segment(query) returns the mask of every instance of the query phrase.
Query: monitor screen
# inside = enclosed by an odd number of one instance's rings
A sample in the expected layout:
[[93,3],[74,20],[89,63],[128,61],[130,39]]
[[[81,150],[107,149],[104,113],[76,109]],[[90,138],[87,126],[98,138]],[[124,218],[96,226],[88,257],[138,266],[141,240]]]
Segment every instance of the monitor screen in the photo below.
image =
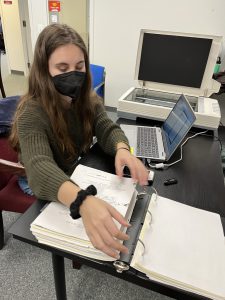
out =
[[206,67],[211,47],[213,39],[208,38],[204,38],[187,36],[163,34],[144,32],[140,53],[140,60],[138,74],[138,80],[154,82],[166,84],[196,88],[200,88]]
[[179,99],[163,124],[162,129],[165,145],[168,157],[169,157],[180,144],[186,135],[196,119],[196,117],[190,105],[184,95],[181,95]]

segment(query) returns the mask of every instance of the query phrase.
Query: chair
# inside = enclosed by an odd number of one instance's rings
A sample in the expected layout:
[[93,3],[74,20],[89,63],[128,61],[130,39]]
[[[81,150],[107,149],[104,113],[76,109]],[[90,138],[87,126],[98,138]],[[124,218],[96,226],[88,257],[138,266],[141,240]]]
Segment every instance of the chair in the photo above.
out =
[[[4,227],[2,215],[2,211],[8,211],[22,213],[35,201],[35,197],[27,195],[20,189],[17,179],[18,175],[25,175],[24,167],[17,163],[18,161],[17,153],[11,147],[7,137],[9,130],[9,123],[15,109],[19,96],[7,98],[0,99],[0,159],[0,249],[2,249],[4,244]],[[6,110],[6,101],[8,101],[10,107],[8,107],[7,112],[5,112],[5,120],[1,119],[3,118],[4,110]]]
[[90,70],[92,78],[92,86],[93,88],[96,92],[103,100],[104,102],[105,90],[105,69],[103,66],[92,64],[90,64]]

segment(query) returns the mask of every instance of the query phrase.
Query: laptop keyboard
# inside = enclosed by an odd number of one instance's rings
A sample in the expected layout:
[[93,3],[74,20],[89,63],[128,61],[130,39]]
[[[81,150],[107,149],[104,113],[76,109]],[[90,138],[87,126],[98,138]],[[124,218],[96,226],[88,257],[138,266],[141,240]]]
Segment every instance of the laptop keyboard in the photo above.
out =
[[137,156],[144,157],[151,157],[158,158],[159,156],[159,152],[158,148],[156,132],[156,128],[146,127],[138,127],[137,130]]

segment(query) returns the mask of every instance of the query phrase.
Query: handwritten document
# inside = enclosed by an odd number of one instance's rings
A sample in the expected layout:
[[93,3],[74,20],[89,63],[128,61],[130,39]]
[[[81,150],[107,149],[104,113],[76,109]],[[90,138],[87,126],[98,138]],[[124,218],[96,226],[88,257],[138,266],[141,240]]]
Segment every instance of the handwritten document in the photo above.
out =
[[118,176],[102,171],[82,165],[78,165],[71,177],[71,180],[77,184],[84,189],[91,184],[95,186],[97,190],[97,197],[101,198],[116,208],[120,213],[124,215],[130,202],[135,189],[133,182],[131,178],[119,178]]

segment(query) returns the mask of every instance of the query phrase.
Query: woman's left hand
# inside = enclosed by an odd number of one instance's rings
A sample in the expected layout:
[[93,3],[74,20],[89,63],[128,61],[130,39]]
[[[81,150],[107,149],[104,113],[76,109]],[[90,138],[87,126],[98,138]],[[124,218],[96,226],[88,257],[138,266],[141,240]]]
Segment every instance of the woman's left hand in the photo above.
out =
[[123,170],[126,165],[129,168],[131,176],[135,182],[137,182],[141,185],[147,185],[148,183],[148,178],[149,172],[144,165],[140,160],[130,153],[130,151],[122,148],[118,148],[115,158],[115,164],[116,174],[121,177],[123,176]]

